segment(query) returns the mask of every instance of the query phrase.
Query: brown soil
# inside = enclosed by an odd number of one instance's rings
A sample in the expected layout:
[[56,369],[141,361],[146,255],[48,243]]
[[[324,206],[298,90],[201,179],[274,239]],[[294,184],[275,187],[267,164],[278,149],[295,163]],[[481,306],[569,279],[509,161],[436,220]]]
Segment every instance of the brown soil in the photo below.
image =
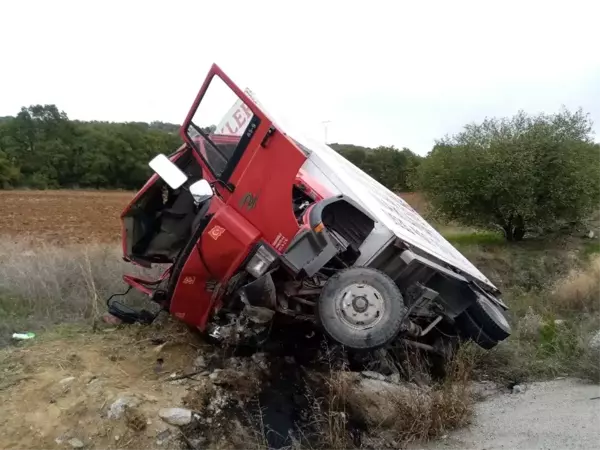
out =
[[30,191],[26,190],[6,191],[0,190],[0,234],[56,244],[103,243],[118,242],[121,234],[120,214],[133,196],[133,192],[101,191],[77,191],[71,190],[49,191]]
[[[119,449],[157,448],[180,448],[180,435],[177,429],[164,423],[158,416],[159,408],[180,406],[188,388],[183,384],[165,381],[169,374],[187,372],[202,343],[185,330],[156,331],[152,328],[130,327],[125,329],[109,329],[93,333],[64,329],[49,337],[37,338],[18,349],[5,349],[0,352],[0,429],[0,449],[27,448],[71,448],[69,440],[75,438],[80,440],[86,448]],[[107,414],[110,407],[117,398],[126,394],[140,401],[137,407],[125,409],[125,414],[121,419],[108,418]],[[152,345],[153,336],[167,337],[168,343],[162,346]],[[156,442],[161,433],[171,434],[171,439],[159,446]],[[158,372],[157,358],[162,358],[163,364]]]

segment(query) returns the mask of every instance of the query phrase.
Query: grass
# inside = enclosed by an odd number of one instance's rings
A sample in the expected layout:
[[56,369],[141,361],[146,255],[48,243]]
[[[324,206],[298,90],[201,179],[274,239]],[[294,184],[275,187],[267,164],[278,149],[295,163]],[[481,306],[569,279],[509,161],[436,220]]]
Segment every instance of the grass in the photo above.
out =
[[13,332],[30,331],[41,331],[59,323],[90,322],[99,317],[105,310],[105,300],[110,294],[123,291],[125,286],[122,280],[122,274],[135,269],[121,260],[119,250],[116,246],[98,245],[60,247],[34,244],[28,242],[5,239],[0,242],[0,335],[0,346],[8,342]]
[[506,242],[504,237],[502,234],[488,231],[464,232],[458,232],[460,233],[446,231],[443,236],[452,244],[463,246],[472,246],[476,245],[481,246],[496,245],[502,245]]
[[[376,396],[360,399],[353,388],[356,382],[349,373],[335,367],[320,381],[322,388],[308,397],[311,408],[311,429],[319,448],[335,449],[365,447],[404,446],[413,441],[426,440],[445,434],[450,429],[464,425],[470,420],[473,400],[468,389],[470,378],[479,377],[506,382],[521,382],[564,376],[579,376],[600,382],[600,356],[589,349],[589,339],[600,327],[600,245],[587,239],[534,240],[507,244],[498,234],[447,227],[443,234],[502,289],[505,302],[510,306],[509,317],[514,330],[511,337],[491,351],[485,351],[473,345],[463,346],[449,368],[445,381]],[[78,324],[89,324],[104,311],[104,300],[109,294],[123,289],[121,274],[133,268],[121,261],[119,249],[103,245],[65,247],[61,248],[6,240],[0,242],[0,345],[10,340],[10,333],[17,331],[37,331],[50,329],[62,336],[77,336],[82,332]],[[377,423],[365,423],[364,414],[357,413],[357,407],[368,411],[372,404],[388,404],[390,413]],[[357,443],[357,432],[363,441]]]

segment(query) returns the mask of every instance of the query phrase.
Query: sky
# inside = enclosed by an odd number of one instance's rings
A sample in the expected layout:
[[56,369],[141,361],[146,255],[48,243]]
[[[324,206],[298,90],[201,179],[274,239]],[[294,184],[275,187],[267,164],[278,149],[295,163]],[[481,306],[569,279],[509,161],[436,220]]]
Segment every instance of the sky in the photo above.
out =
[[556,113],[563,104],[570,109],[583,108],[594,120],[595,141],[600,141],[600,40],[599,27],[600,1],[436,1],[280,1],[147,1],[121,0],[52,1],[0,0],[0,116],[16,114],[23,105],[55,104],[73,119],[85,120],[182,122],[211,64],[216,63],[242,88],[250,88],[264,104],[313,138],[326,141],[362,145],[407,147],[420,154],[426,154],[438,138],[460,131],[466,123],[482,121],[485,117],[514,115],[520,108],[530,113]]

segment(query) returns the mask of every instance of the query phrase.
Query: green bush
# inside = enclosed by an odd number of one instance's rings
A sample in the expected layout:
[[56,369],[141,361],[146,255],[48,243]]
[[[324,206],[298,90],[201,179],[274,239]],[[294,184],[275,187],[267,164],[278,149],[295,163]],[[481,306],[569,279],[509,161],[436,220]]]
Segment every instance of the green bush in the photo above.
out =
[[456,220],[467,225],[503,230],[507,240],[521,240],[527,231],[535,230],[540,234],[571,227],[579,223],[593,212],[600,200],[600,146],[591,140],[591,119],[580,110],[574,113],[563,110],[557,114],[529,116],[521,112],[511,118],[487,119],[481,123],[468,125],[459,134],[439,140],[432,151],[419,165],[417,182],[440,215],[447,220]]

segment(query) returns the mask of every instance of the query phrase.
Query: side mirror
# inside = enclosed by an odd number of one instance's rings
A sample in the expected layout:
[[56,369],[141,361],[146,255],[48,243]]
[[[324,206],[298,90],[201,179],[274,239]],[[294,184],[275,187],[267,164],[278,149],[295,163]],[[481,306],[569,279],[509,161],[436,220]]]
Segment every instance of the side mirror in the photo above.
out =
[[188,177],[171,161],[163,154],[159,154],[149,162],[149,166],[173,189],[177,189],[185,183]]
[[209,199],[213,196],[213,192],[212,188],[207,180],[203,179],[195,182],[189,187],[189,191],[192,195],[196,204],[201,203]]

